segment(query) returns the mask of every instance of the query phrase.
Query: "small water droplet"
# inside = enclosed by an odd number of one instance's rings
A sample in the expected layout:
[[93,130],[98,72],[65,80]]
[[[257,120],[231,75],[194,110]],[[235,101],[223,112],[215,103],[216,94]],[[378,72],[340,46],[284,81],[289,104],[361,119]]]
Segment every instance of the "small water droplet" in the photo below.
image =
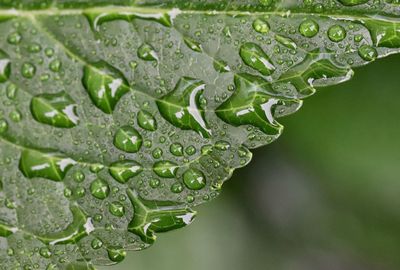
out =
[[91,242],[91,247],[96,250],[101,248],[103,246],[103,242],[99,239],[98,238],[94,238]]
[[122,248],[109,248],[108,251],[108,256],[111,261],[116,262],[120,262],[124,260],[126,256],[126,251]]
[[184,41],[187,46],[194,51],[198,52],[202,52],[202,49],[201,44],[189,38],[184,38]]
[[178,156],[183,156],[183,148],[182,144],[178,143],[174,143],[170,145],[170,151],[173,155]]
[[6,120],[5,119],[1,119],[0,117],[0,134],[2,134],[6,132],[7,132],[8,128],[8,124]]
[[297,49],[297,44],[291,39],[287,37],[279,35],[276,35],[275,37],[276,41],[280,43],[286,47],[290,49],[295,50]]
[[111,204],[110,202],[109,209],[110,213],[115,216],[120,217],[124,216],[125,212],[125,209],[123,205],[119,202],[112,202]]
[[31,63],[25,63],[22,65],[21,72],[23,77],[28,78],[33,78],[35,76],[36,72],[36,67]]

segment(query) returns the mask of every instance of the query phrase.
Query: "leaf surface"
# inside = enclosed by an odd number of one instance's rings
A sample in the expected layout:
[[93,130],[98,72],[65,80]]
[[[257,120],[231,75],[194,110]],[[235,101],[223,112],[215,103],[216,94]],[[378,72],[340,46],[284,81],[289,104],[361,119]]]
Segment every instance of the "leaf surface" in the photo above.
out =
[[0,269],[86,269],[98,265],[117,263],[124,259],[127,250],[142,250],[155,242],[156,233],[183,227],[193,221],[195,213],[191,208],[216,197],[235,169],[246,165],[251,159],[251,149],[271,143],[283,132],[278,118],[294,113],[301,107],[302,100],[316,92],[315,88],[339,83],[350,79],[354,68],[400,51],[400,7],[396,1],[341,0],[337,1],[277,1],[267,0],[227,1],[205,0],[190,1],[124,0],[106,1],[100,0],[18,1],[0,0],[0,203]]

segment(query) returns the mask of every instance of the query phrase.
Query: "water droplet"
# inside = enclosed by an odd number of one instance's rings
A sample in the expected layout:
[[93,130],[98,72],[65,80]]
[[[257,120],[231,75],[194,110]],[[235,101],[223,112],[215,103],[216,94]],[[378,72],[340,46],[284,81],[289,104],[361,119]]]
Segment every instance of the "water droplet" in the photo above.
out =
[[304,36],[305,37],[311,38],[315,36],[319,31],[319,26],[314,20],[308,19],[307,19],[300,24],[299,29],[300,34]]
[[125,212],[125,209],[123,205],[119,202],[112,202],[111,204],[110,202],[109,209],[110,213],[115,216],[120,217],[124,216]]
[[340,3],[346,6],[354,6],[364,4],[368,2],[370,0],[338,0]]
[[258,44],[248,42],[248,43],[243,44],[240,49],[240,55],[243,61],[249,66],[255,69],[261,73],[262,74],[267,76],[272,74],[274,72],[275,68],[268,56],[265,53],[260,46],[256,45]]
[[7,86],[6,93],[7,97],[12,100],[14,100],[16,98],[18,91],[18,89],[16,85],[12,83],[11,83]]
[[184,38],[184,41],[187,46],[194,51],[198,52],[202,52],[202,49],[201,44],[189,38]]
[[287,37],[279,35],[276,35],[275,37],[276,41],[280,43],[286,47],[290,49],[295,50],[297,49],[297,44],[291,39]]
[[61,70],[62,62],[60,60],[56,59],[52,61],[51,61],[49,65],[49,69],[54,72],[59,72],[60,68]]
[[163,153],[162,149],[160,148],[155,148],[152,152],[152,154],[153,158],[158,159],[162,157]]
[[273,2],[273,0],[259,0],[259,3],[264,6],[266,7],[270,6]]
[[182,144],[178,143],[174,143],[170,145],[170,151],[173,155],[178,156],[183,156],[183,148]]
[[149,183],[150,187],[154,189],[160,186],[160,182],[161,183],[159,179],[155,178],[151,178],[153,179],[150,179]]
[[0,51],[0,83],[6,82],[9,79],[11,71],[11,62],[7,55],[1,50]]
[[101,110],[105,113],[111,114],[115,108],[118,102],[124,95],[130,91],[128,84],[121,72],[107,64],[99,63],[95,65],[90,65],[85,66],[83,79],[82,81],[85,88],[88,92],[94,104]]
[[94,238],[91,242],[91,247],[96,250],[101,248],[103,246],[103,242],[99,239],[98,238]]
[[223,141],[218,141],[217,143],[216,141],[215,147],[216,149],[224,151],[228,150],[230,147],[231,146],[229,142]]
[[126,251],[124,249],[120,248],[109,248],[108,251],[108,256],[111,261],[116,262],[120,262],[124,260],[126,256]]
[[85,178],[85,174],[81,171],[76,171],[73,176],[74,180],[78,183],[79,183],[83,182]]
[[334,25],[328,29],[328,36],[331,41],[335,42],[339,42],[346,38],[346,31],[343,26],[339,25]]
[[208,138],[212,134],[204,118],[205,113],[204,112],[200,105],[200,97],[205,89],[205,85],[202,81],[185,77],[180,79],[174,90],[156,102],[162,116],[169,122],[175,126],[184,130],[195,130],[204,137]]
[[142,145],[142,141],[143,141],[142,137],[137,130],[132,127],[128,126],[124,126],[119,129],[116,134],[114,140],[114,145],[119,149],[126,152],[131,153],[135,153],[139,151]]
[[113,178],[119,182],[123,184],[128,182],[131,178],[135,177],[143,171],[143,167],[137,162],[132,160],[125,160],[123,161],[119,161],[114,163],[110,165],[109,171]]
[[196,148],[192,145],[188,146],[185,150],[186,154],[190,155],[190,156],[195,154],[196,152]]
[[366,61],[371,61],[375,60],[378,56],[378,54],[375,48],[371,46],[367,45],[363,45],[358,49],[358,53],[361,58]]
[[17,32],[15,32],[11,33],[8,37],[7,40],[9,44],[16,45],[20,43],[22,39],[22,38],[21,34]]
[[46,247],[41,247],[43,248],[40,248],[39,252],[42,257],[46,258],[50,258],[52,254],[50,250]]
[[24,176],[30,178],[41,177],[56,181],[62,181],[65,177],[68,170],[77,162],[72,159],[64,155],[59,153],[42,151],[32,149],[32,150],[22,150],[19,167]]
[[33,78],[35,76],[36,72],[36,68],[33,64],[29,63],[25,63],[22,65],[21,72],[23,77],[28,78]]
[[169,161],[158,161],[160,162],[156,162],[153,167],[154,172],[159,176],[165,178],[174,178],[178,169],[178,165],[176,163]]
[[229,66],[226,61],[220,60],[214,60],[213,65],[214,69],[218,72],[221,73],[225,73],[231,71],[231,70]]
[[79,123],[79,118],[76,112],[77,105],[71,97],[63,91],[55,94],[41,94],[36,96],[32,98],[31,105],[31,112],[35,120],[41,123],[50,125],[61,128],[71,128],[75,126]]
[[90,191],[91,193],[95,198],[103,200],[103,199],[107,198],[110,192],[110,189],[108,184],[105,180],[98,178],[92,182],[90,186]]
[[193,169],[188,169],[183,175],[183,181],[186,187],[192,190],[199,190],[205,187],[206,183],[206,179],[204,175],[200,170],[191,168]]
[[181,193],[183,190],[183,185],[181,183],[177,182],[178,183],[174,183],[171,187],[171,192],[176,193]]
[[157,54],[152,46],[148,44],[142,44],[138,49],[137,54],[140,59],[147,61],[158,61],[158,57]]
[[142,110],[140,111],[139,112],[137,118],[138,121],[138,125],[142,128],[149,131],[155,131],[157,128],[157,124],[155,118],[149,112]]
[[0,117],[0,134],[1,134],[5,133],[8,129],[8,124],[6,120],[5,119],[1,119]]
[[16,123],[21,121],[22,117],[21,112],[16,109],[16,110],[11,111],[9,115],[10,119],[14,122],[16,122]]
[[259,33],[265,34],[269,32],[270,30],[270,28],[269,23],[262,19],[255,19],[252,25],[254,30]]

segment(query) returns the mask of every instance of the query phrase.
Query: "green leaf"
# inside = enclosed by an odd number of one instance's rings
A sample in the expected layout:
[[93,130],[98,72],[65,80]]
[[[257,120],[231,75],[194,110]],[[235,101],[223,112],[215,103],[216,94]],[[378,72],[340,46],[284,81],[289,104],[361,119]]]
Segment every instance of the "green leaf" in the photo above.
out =
[[251,149],[271,143],[281,134],[283,128],[278,118],[297,112],[303,99],[313,94],[318,87],[336,84],[351,79],[353,69],[400,50],[400,5],[391,1],[339,0],[294,1],[242,0],[225,1],[138,0],[68,0],[18,1],[0,0],[0,116],[0,269],[91,269],[95,265],[105,265],[119,262],[125,258],[127,250],[141,250],[153,243],[157,233],[183,227],[193,221],[195,214],[192,208],[216,197],[235,169],[246,165],[251,159]]

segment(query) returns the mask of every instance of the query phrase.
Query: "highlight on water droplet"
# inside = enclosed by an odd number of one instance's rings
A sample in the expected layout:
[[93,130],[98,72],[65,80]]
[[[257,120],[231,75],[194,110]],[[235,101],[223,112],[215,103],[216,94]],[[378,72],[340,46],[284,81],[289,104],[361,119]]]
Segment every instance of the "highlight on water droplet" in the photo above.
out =
[[275,70],[276,69],[267,55],[263,50],[261,47],[254,43],[249,42],[244,44],[243,44],[240,49],[240,55],[243,61],[249,66],[255,69],[261,73],[262,74],[267,76],[272,74]]
[[96,64],[90,65],[86,65],[84,68],[84,73],[83,77],[82,82],[90,97],[92,101],[95,105],[97,107],[105,113],[112,114],[118,102],[124,95],[130,91],[127,81],[121,72],[109,65],[102,62]]
[[192,39],[186,37],[185,39],[184,37],[184,41],[187,46],[192,50],[198,52],[202,52],[202,48],[200,43],[197,42]]
[[143,170],[143,169],[142,165],[135,161],[131,160],[126,160],[122,161],[119,161],[114,163],[110,165],[109,172],[112,176],[114,179],[123,184],[126,183],[132,178],[140,174]]
[[143,141],[142,137],[138,131],[132,127],[128,126],[124,126],[119,129],[116,133],[114,139],[114,145],[119,149],[126,152],[131,153],[135,153],[139,151],[142,145]]
[[126,256],[126,252],[123,248],[117,247],[111,247],[113,248],[108,248],[108,256],[111,261],[116,262],[120,262],[124,260]]
[[76,111],[77,105],[75,102],[66,92],[63,91],[58,93],[52,94],[41,94],[36,96],[32,98],[30,108],[33,116],[35,120],[41,123],[61,128],[71,128],[75,126],[79,123],[79,118]]

